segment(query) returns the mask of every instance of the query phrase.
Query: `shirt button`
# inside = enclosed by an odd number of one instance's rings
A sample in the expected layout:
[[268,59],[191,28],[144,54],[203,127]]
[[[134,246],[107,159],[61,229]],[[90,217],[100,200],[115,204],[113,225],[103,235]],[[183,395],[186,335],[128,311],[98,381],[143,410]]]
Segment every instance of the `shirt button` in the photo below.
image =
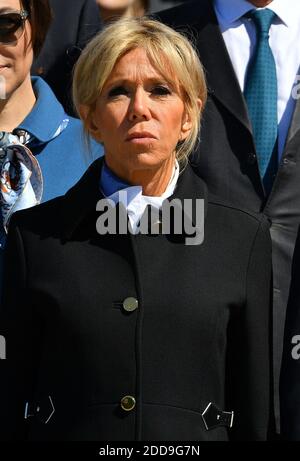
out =
[[160,220],[158,220],[153,222],[149,225],[152,227],[150,227],[154,234],[157,234],[161,232],[162,226],[162,221]]
[[128,312],[132,312],[136,310],[138,307],[138,301],[136,298],[132,297],[127,297],[123,302],[123,306],[124,310]]
[[252,152],[248,154],[247,159],[247,163],[250,165],[254,165],[256,163],[257,159],[256,154]]
[[136,402],[134,397],[129,395],[125,396],[121,399],[121,407],[123,410],[128,412],[133,410],[135,408]]

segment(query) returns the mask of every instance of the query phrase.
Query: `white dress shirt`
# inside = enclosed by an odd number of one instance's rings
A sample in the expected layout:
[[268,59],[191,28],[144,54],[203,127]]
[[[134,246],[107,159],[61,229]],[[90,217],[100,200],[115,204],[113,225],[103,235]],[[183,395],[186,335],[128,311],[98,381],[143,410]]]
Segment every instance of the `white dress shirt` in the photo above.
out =
[[[298,77],[300,62],[300,0],[274,0],[265,7],[275,12],[277,16],[270,28],[270,37],[269,42],[275,59],[278,85],[278,150],[280,159],[284,148],[295,105],[295,98],[292,93],[294,87],[299,81]],[[253,21],[242,17],[251,10],[256,9],[254,5],[245,0],[214,0],[215,10],[221,31],[242,91],[244,91],[247,67],[249,62],[253,55],[256,43],[256,28]]]
[[146,196],[142,194],[142,186],[130,186],[115,192],[106,198],[112,200],[116,204],[120,202],[126,208],[131,227],[133,233],[137,233],[139,229],[138,226],[140,220],[147,206],[150,205],[157,209],[161,209],[163,201],[172,195],[176,187],[179,175],[179,165],[176,159],[175,164],[171,178],[165,191],[161,196]]

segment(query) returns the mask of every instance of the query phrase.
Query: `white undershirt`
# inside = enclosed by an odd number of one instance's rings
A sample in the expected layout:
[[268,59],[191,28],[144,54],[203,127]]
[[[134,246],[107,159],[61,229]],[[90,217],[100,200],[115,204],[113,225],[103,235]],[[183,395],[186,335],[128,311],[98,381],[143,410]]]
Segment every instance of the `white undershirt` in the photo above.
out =
[[[281,158],[295,105],[295,100],[292,96],[292,90],[296,83],[300,84],[296,79],[299,73],[300,59],[300,0],[274,0],[265,7],[275,12],[277,16],[270,28],[270,45],[275,59],[278,84],[278,115],[279,129],[278,142],[279,158]],[[244,91],[247,66],[254,52],[256,41],[256,29],[252,20],[240,17],[256,7],[246,0],[214,0],[215,9],[221,32],[231,59],[241,90]]]

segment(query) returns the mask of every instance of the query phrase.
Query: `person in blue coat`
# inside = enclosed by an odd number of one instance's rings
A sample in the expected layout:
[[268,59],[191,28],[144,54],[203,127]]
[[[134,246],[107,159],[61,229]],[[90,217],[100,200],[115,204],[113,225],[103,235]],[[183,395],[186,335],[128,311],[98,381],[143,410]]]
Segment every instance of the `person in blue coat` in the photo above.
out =
[[[89,149],[85,141],[82,123],[79,119],[68,116],[65,112],[62,105],[58,101],[48,84],[40,77],[32,77],[31,81],[34,92],[36,96],[36,102],[32,110],[14,131],[18,134],[24,130],[32,135],[32,141],[27,145],[38,160],[43,174],[43,194],[41,200],[43,202],[64,194],[68,190],[79,180],[91,162],[102,154],[102,147],[90,138],[91,149]],[[60,129],[63,130],[58,134]]]
[[[63,194],[78,181],[92,161],[102,154],[102,147],[91,140],[89,153],[85,147],[82,124],[79,120],[68,116],[47,83],[42,78],[29,76],[34,56],[37,56],[43,44],[51,18],[51,11],[47,0],[3,0],[1,4],[0,23],[0,192],[0,246],[4,247],[10,218],[15,211],[33,206]],[[0,250],[0,273],[2,265],[2,254]]]

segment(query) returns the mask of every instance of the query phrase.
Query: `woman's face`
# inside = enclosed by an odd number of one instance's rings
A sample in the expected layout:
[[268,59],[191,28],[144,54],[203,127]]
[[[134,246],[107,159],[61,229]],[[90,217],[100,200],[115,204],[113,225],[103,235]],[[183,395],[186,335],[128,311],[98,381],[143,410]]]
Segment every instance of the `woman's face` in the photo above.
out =
[[90,119],[89,126],[92,135],[104,144],[106,160],[110,167],[123,178],[128,178],[133,171],[152,169],[158,170],[173,162],[175,157],[175,150],[177,143],[187,137],[191,129],[191,123],[185,111],[185,106],[178,83],[173,77],[174,84],[170,85],[163,76],[153,67],[144,50],[138,48],[127,53],[117,62],[97,101],[95,110]]
[[[4,87],[1,92],[6,95],[5,99],[10,97],[13,92],[22,85],[22,84],[30,74],[30,70],[33,59],[33,50],[31,45],[29,45],[31,37],[31,29],[29,21],[25,20],[25,30],[18,40],[12,43],[6,44],[0,43],[0,74],[1,86]],[[0,0],[0,14],[11,12],[19,12],[23,9],[20,0]]]

